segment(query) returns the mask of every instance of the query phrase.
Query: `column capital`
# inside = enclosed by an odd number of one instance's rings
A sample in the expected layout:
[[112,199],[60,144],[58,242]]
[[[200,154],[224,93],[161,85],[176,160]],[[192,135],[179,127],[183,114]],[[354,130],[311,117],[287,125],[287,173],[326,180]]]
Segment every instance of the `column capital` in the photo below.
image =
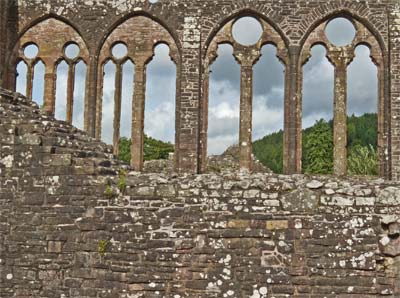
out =
[[261,57],[261,52],[259,49],[255,48],[243,48],[241,49],[235,49],[234,54],[233,54],[238,63],[243,67],[253,67]]
[[338,48],[330,49],[327,54],[328,59],[336,69],[346,69],[354,59],[355,57],[355,50],[351,47],[345,47],[343,48]]

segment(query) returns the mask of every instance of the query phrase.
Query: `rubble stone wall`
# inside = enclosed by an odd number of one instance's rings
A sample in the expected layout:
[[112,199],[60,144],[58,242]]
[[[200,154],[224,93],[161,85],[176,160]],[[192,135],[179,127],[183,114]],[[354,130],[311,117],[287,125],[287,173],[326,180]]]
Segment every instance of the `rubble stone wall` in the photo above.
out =
[[135,172],[112,158],[112,148],[99,142],[65,122],[61,122],[43,114],[35,104],[10,92],[0,90],[0,297],[61,297],[131,298],[136,297],[298,297],[352,297],[400,297],[400,188],[398,184],[380,179],[340,179],[332,177],[287,176],[270,174],[179,175],[145,174]]

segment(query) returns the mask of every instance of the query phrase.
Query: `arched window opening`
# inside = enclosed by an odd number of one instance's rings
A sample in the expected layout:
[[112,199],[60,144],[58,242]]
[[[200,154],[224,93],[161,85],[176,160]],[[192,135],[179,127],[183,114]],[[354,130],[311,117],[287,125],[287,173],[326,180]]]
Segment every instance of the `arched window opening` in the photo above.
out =
[[378,69],[371,59],[370,54],[370,50],[367,46],[361,45],[356,48],[354,61],[348,66],[348,103],[347,146],[348,162],[347,167],[348,175],[373,175],[375,176],[379,174],[378,137]]
[[[233,47],[228,44],[222,44],[218,46],[218,54],[217,58],[210,68],[209,99],[208,108],[209,106],[208,117],[208,146],[207,154],[212,156],[224,154],[228,148],[238,144],[239,140],[240,103],[240,66],[235,59],[233,55]],[[212,160],[209,162],[211,167]]]
[[[62,21],[55,18],[49,18],[40,22],[26,31],[21,37],[15,45],[14,52],[17,61],[24,60],[27,65],[26,83],[26,96],[33,99],[49,113],[53,114],[57,119],[66,121],[82,129],[84,128],[84,119],[86,103],[86,65],[88,65],[89,55],[85,42],[75,29]],[[18,91],[22,88],[19,75],[17,79]]]
[[55,114],[55,118],[59,120],[66,121],[67,119],[67,95],[68,75],[68,71],[69,67],[65,60],[62,60],[57,66],[57,70],[56,91]]
[[102,95],[103,93],[102,102],[102,112],[101,121],[102,119],[101,128],[101,140],[108,144],[113,144],[114,124],[114,113],[115,107],[114,100],[115,88],[116,66],[113,61],[110,60],[104,64],[103,69],[103,86]]
[[18,92],[25,96],[26,96],[27,77],[27,73],[28,69],[27,64],[25,63],[26,62],[22,60],[17,64],[16,71],[16,92]]
[[302,110],[303,144],[303,157],[302,164],[304,173],[313,174],[331,174],[333,171],[333,114],[334,82],[334,68],[326,57],[326,48],[320,45],[316,45],[311,50],[311,58],[303,67],[303,105]]
[[271,45],[267,45],[262,48],[260,61],[254,67],[253,127],[252,140],[253,138],[253,152],[258,161],[271,170],[276,173],[283,173],[283,136],[284,114],[284,82],[285,78],[284,74],[285,68],[277,57],[277,50],[275,46]]
[[[154,50],[154,56],[152,60],[147,66],[146,91],[144,129],[145,137],[144,160],[171,159],[174,150],[175,136],[176,95],[176,64],[171,60],[170,53],[170,48],[165,44],[158,44]],[[159,142],[160,146],[159,150],[150,149],[151,142]]]
[[44,89],[45,71],[45,67],[44,63],[40,60],[35,64],[34,69],[34,71],[32,93],[32,99],[41,107],[43,106],[44,102]]
[[75,67],[75,85],[73,97],[73,115],[72,124],[76,127],[83,130],[84,128],[84,119],[85,103],[86,79],[87,67],[84,61],[80,60]]
[[[105,94],[98,97],[97,110],[96,137],[104,136],[105,118],[111,118],[114,125],[112,143],[114,147],[114,154],[124,161],[129,162],[134,169],[138,171],[144,170],[145,155],[151,151],[164,151],[165,142],[170,142],[169,146],[173,148],[175,141],[175,133],[176,97],[175,92],[179,89],[176,85],[178,72],[172,60],[180,67],[180,56],[174,40],[168,31],[159,23],[145,16],[135,16],[123,22],[111,32],[101,49],[99,59],[101,66],[105,61],[112,60],[115,64],[115,82],[110,84],[114,87],[114,113],[105,115],[105,110],[111,103],[106,102]],[[105,93],[106,77],[103,81],[99,80],[98,93]],[[169,63],[174,67],[173,75],[165,74],[165,66]],[[151,143],[145,136],[146,132],[160,139]],[[103,69],[98,69],[99,77],[102,77]],[[151,158],[158,158],[158,154],[153,154]],[[165,169],[153,168],[157,172]],[[137,30],[131,28],[141,28]]]
[[[266,103],[261,94],[263,84],[255,81],[255,66],[263,54],[269,55],[268,50],[270,46],[262,47],[266,45],[276,45],[275,56],[286,65],[288,60],[286,44],[279,33],[265,20],[260,16],[242,16],[226,23],[211,40],[206,53],[204,67],[202,90],[203,89],[201,135],[201,162],[200,167],[201,171],[220,171],[231,170],[264,172],[269,170],[254,158],[254,153],[262,153],[261,145],[254,151],[253,141],[262,137],[262,128],[261,114],[266,111],[262,109],[256,110],[253,105],[265,107]],[[222,73],[220,80],[215,78],[217,73]],[[265,62],[260,62],[261,66]]]
[[[324,44],[327,51],[326,55],[334,68],[333,101],[333,119],[331,123],[333,134],[333,169],[332,173],[338,176],[351,175],[388,175],[388,162],[387,155],[389,144],[384,136],[388,135],[389,131],[384,119],[389,108],[385,95],[384,79],[385,75],[382,49],[378,41],[371,31],[359,21],[353,18],[339,17],[321,23],[308,37],[302,50],[302,62],[306,61],[310,52],[310,46],[317,44]],[[303,133],[303,171],[308,172],[307,167],[311,159],[320,161],[314,163],[319,165],[316,169],[313,165],[313,173],[328,173],[332,171],[319,171],[322,166],[326,169],[330,168],[324,162],[327,158],[328,154],[321,150],[313,151],[321,155],[318,159],[308,152],[306,147],[313,139],[322,144],[331,144],[321,139],[307,137],[307,133]],[[305,102],[307,95],[303,94],[304,99],[303,114],[306,120],[308,109]],[[324,90],[320,83],[316,90]],[[322,130],[323,135],[329,135]],[[319,122],[318,127],[324,124]],[[326,148],[320,144],[320,148]]]

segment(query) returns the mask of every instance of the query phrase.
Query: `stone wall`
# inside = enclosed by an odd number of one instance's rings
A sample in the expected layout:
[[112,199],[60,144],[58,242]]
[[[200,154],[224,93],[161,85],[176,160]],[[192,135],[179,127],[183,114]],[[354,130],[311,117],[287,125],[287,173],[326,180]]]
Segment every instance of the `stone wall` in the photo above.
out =
[[331,177],[285,176],[266,174],[182,175],[140,174],[112,159],[112,149],[69,125],[42,114],[34,103],[2,89],[0,98],[0,297],[103,297],[253,297],[308,297],[363,297],[400,297],[400,188],[398,184],[381,180],[349,179],[345,180]]
[[0,86],[4,85],[3,84],[3,77],[4,71],[5,59],[6,53],[7,27],[8,14],[7,1],[1,1],[0,4],[0,30],[2,34],[0,38]]
[[[56,19],[75,34],[68,42],[75,41],[88,51],[84,58],[88,68],[85,109],[85,130],[92,136],[99,136],[95,133],[101,130],[101,116],[102,49],[111,39],[125,36],[122,27],[143,17],[152,23],[151,30],[136,26],[132,35],[144,34],[150,43],[145,46],[135,41],[135,57],[149,58],[152,46],[160,42],[167,42],[173,51],[172,57],[177,65],[176,132],[176,171],[192,173],[203,172],[206,167],[207,143],[208,79],[208,67],[213,58],[213,46],[227,39],[218,39],[235,20],[242,16],[249,15],[257,18],[265,24],[264,29],[280,38],[278,55],[286,66],[285,87],[285,126],[284,159],[285,173],[301,173],[301,108],[302,58],[309,53],[305,49],[311,45],[310,40],[325,23],[335,17],[342,16],[350,18],[362,33],[357,41],[371,46],[374,59],[379,68],[379,149],[381,164],[381,177],[398,179],[400,171],[398,108],[398,50],[398,0],[369,1],[365,0],[330,1],[314,0],[310,1],[288,0],[284,1],[268,0],[227,0],[221,1],[201,0],[159,1],[153,4],[146,0],[73,0],[47,1],[25,0],[9,0],[1,2],[12,4],[7,27],[13,31],[9,34],[1,35],[0,39],[10,45],[6,64],[1,67],[9,69],[2,85],[10,90],[14,87],[15,65],[21,58],[21,50],[27,42],[33,42],[32,33],[38,30],[45,32],[54,28],[45,28],[46,21]],[[143,127],[142,107],[145,100],[145,76],[141,74],[136,82],[134,101],[136,119],[133,128],[132,166],[140,171],[142,167],[141,155],[143,144]],[[241,133],[241,167],[250,169],[251,137],[251,106],[252,94],[248,85],[241,93],[243,109]],[[56,34],[53,41],[60,41],[50,53],[39,52],[40,58],[52,56],[46,65],[46,108],[51,112],[54,105],[54,66],[63,56],[57,52],[64,47],[64,40]],[[346,130],[343,109],[345,97],[345,71],[341,70],[335,100],[339,102],[335,116],[337,133]],[[252,52],[230,41],[234,46],[236,56],[241,55],[243,81],[251,81],[251,59],[263,43],[258,43],[251,56],[245,56]],[[337,174],[343,175],[346,171],[344,139],[338,137],[336,142],[335,167]],[[115,117],[115,128],[119,127],[118,117]],[[353,49],[344,53],[351,58]],[[343,50],[330,48],[334,53]],[[314,42],[325,42],[322,38]]]
[[391,148],[391,152],[393,160],[393,166],[392,173],[393,179],[400,180],[400,164],[394,161],[400,160],[400,146],[399,129],[400,95],[400,23],[400,6],[398,2],[394,7],[394,8],[391,14],[391,20],[390,35],[392,40],[390,44],[391,62],[391,66],[390,70],[391,74],[391,79],[390,83],[392,87],[391,92],[392,92],[391,121],[392,141]]

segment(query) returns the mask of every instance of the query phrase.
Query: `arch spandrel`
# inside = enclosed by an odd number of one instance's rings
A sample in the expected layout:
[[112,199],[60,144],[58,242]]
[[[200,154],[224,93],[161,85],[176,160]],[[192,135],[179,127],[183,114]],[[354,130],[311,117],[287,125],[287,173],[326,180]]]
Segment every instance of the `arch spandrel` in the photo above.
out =
[[[206,67],[210,66],[214,62],[218,55],[217,52],[219,44],[228,44],[232,45],[236,57],[239,55],[244,55],[241,53],[247,53],[250,51],[259,53],[253,53],[255,57],[259,57],[263,46],[267,44],[272,44],[276,46],[277,50],[277,56],[280,60],[280,61],[286,65],[288,64],[288,54],[286,45],[281,35],[266,21],[264,19],[256,18],[261,24],[263,31],[260,39],[254,46],[244,46],[236,41],[232,33],[234,24],[241,17],[239,16],[225,24],[217,33],[212,40],[207,49],[205,59]],[[254,64],[256,63],[258,58],[255,58]]]
[[353,53],[356,47],[361,44],[365,45],[369,47],[371,51],[371,57],[374,62],[377,66],[383,66],[383,56],[381,48],[379,43],[371,31],[366,28],[362,23],[354,19],[350,19],[356,30],[356,34],[352,42],[348,45],[344,47],[339,47],[332,44],[327,37],[325,33],[326,28],[331,19],[330,19],[323,22],[310,34],[306,40],[302,49],[301,56],[301,64],[303,65],[308,62],[308,61],[311,56],[311,50],[314,45],[323,45],[327,50],[327,56],[329,60],[336,55],[336,53],[340,52],[344,50],[349,53]]
[[83,60],[87,65],[89,57],[89,52],[83,39],[75,29],[67,24],[55,18],[49,18],[35,25],[26,31],[20,38],[16,47],[16,51],[18,51],[18,58],[24,59],[24,46],[30,43],[34,43],[38,46],[39,50],[37,57],[42,59],[46,65],[55,65],[64,55],[64,47],[69,43],[74,42],[79,46],[80,50],[79,56],[76,58]]
[[154,48],[159,44],[164,43],[168,45],[170,49],[170,56],[176,64],[179,64],[180,59],[179,52],[174,39],[168,31],[167,29],[157,22],[145,16],[134,16],[123,23],[113,30],[113,32],[109,35],[102,48],[100,54],[100,64],[102,64],[108,59],[115,60],[112,56],[111,50],[114,44],[121,42],[127,46],[128,50],[127,56],[136,64],[139,61],[144,61],[146,65],[151,60],[154,55]]

